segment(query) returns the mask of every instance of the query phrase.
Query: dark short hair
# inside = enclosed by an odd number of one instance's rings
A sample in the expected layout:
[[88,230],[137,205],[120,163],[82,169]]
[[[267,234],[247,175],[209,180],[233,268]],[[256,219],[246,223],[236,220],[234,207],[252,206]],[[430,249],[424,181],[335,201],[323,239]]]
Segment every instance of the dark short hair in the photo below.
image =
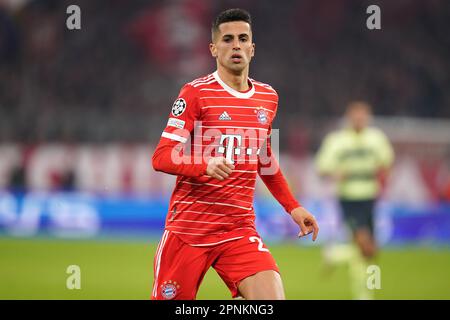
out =
[[249,24],[251,29],[252,23],[250,14],[245,10],[239,8],[235,8],[233,9],[228,9],[220,13],[214,20],[212,24],[212,35],[219,30],[219,26],[223,23],[237,21],[243,21]]

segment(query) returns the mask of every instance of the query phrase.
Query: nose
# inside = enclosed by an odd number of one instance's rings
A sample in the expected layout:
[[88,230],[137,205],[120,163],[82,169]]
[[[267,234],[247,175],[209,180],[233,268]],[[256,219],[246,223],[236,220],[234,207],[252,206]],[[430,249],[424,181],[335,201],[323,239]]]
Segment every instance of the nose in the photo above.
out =
[[233,42],[233,50],[240,50],[240,43],[239,39],[235,39]]

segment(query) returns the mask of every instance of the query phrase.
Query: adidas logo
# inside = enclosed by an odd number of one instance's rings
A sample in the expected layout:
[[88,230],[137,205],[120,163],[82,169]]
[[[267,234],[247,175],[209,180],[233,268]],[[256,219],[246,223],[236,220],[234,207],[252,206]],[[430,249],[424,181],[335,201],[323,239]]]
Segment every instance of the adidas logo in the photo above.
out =
[[225,110],[221,115],[220,114],[219,120],[231,120],[231,118]]

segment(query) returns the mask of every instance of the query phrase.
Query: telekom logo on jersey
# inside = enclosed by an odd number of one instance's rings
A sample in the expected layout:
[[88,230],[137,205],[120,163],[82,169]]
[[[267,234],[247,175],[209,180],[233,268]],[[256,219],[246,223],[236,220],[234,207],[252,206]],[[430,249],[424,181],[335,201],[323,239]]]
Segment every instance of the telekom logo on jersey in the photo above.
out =
[[[220,138],[220,145],[218,148],[217,152],[220,154],[225,154],[225,158],[229,160],[234,164],[233,155],[240,155],[241,151],[240,147],[242,142],[242,136],[240,135],[228,134],[222,134]],[[250,156],[252,152],[252,148],[247,148],[247,152],[248,152]],[[227,140],[226,147],[222,146]],[[261,149],[257,149],[257,154],[259,154],[260,150]],[[235,141],[236,139],[236,143],[235,145]],[[226,149],[226,154],[225,152]]]
[[[217,128],[205,128],[200,120],[195,123],[191,143],[189,140],[185,143],[180,142],[178,147],[173,149],[172,154],[172,161],[176,164],[199,164],[207,161],[212,157],[217,157],[222,156],[234,164],[255,164],[259,163],[261,165],[261,174],[265,174],[270,175],[275,173],[278,167],[276,162],[278,162],[279,146],[279,129],[273,129],[269,138],[265,131],[256,129],[228,128],[224,131]],[[186,129],[178,129],[174,134],[184,137],[189,137],[191,136]],[[272,154],[276,161],[268,154],[267,145],[269,139],[270,142]],[[193,157],[187,157],[183,155],[193,155]]]

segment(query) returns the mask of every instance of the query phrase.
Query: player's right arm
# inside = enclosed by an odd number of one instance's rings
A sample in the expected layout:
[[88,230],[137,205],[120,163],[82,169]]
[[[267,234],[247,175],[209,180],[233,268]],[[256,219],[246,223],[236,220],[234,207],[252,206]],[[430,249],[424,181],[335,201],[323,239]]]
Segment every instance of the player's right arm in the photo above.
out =
[[200,120],[201,110],[198,101],[197,93],[195,88],[188,84],[182,88],[178,97],[174,103],[165,129],[155,150],[152,159],[152,165],[155,170],[175,175],[198,177],[206,174],[219,180],[223,180],[227,178],[234,166],[229,163],[222,157],[206,159],[201,155],[190,155],[184,153],[186,144],[194,131],[195,122]]

